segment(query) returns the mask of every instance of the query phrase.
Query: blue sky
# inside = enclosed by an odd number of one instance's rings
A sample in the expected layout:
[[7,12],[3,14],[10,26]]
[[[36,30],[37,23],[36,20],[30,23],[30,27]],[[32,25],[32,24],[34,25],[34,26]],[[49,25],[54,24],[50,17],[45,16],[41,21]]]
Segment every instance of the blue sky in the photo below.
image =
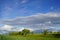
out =
[[[58,30],[59,27],[57,26],[60,26],[60,0],[0,0],[0,25],[11,25],[8,27],[12,26],[20,26],[21,27],[22,26],[28,28],[33,28],[31,29],[36,28],[40,29],[38,28],[44,28],[46,25],[46,28],[55,27],[56,25]],[[35,27],[32,27],[33,26]],[[37,28],[37,26],[38,26],[38,27]],[[18,27],[18,28],[19,28],[20,27]]]
[[26,16],[33,15],[38,13],[42,13],[53,12],[60,12],[60,0],[0,0],[0,18],[4,19],[13,18],[20,16]]

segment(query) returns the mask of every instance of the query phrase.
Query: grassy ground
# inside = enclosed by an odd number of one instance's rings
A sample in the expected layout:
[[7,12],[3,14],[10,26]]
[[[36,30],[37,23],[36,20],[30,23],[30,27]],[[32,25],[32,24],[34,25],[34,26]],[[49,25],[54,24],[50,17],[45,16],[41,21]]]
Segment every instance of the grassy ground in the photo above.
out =
[[29,35],[25,37],[23,36],[19,36],[21,35],[14,36],[4,35],[0,35],[0,40],[60,40],[60,38],[55,38],[50,35],[51,36],[47,36],[39,35]]

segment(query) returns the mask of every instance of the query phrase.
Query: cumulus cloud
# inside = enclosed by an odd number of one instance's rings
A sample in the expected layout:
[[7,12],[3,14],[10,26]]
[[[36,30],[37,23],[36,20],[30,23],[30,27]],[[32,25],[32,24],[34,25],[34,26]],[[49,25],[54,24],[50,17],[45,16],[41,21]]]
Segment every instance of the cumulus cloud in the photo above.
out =
[[19,25],[21,28],[21,26],[25,27],[29,27],[34,29],[35,28],[41,29],[48,28],[60,25],[60,13],[57,13],[52,12],[48,13],[44,13],[46,14],[41,13],[37,13],[39,14],[29,16],[21,17],[13,18],[15,19],[2,20],[0,23],[8,25],[17,26]]
[[0,30],[7,30],[9,31],[14,27],[9,25],[5,25],[1,27],[0,26]]

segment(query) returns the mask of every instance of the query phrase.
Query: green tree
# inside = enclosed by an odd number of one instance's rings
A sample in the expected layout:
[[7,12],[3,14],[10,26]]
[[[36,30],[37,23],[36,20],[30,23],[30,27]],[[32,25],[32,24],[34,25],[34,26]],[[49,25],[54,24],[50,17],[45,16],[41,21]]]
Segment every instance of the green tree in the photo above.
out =
[[23,34],[21,31],[17,33],[20,35],[24,35]]
[[23,29],[22,32],[23,35],[25,36],[30,33],[30,30],[26,29]]

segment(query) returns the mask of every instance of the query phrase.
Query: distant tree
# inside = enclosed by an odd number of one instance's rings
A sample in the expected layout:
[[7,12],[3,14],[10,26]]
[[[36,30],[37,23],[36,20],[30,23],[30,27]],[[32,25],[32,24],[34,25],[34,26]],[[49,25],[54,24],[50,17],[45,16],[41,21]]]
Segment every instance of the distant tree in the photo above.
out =
[[31,34],[34,34],[34,32],[31,32]]
[[52,31],[48,32],[51,34],[52,34]]
[[60,34],[60,32],[57,32],[57,34]]
[[48,34],[48,30],[46,28],[43,33],[45,34],[43,35],[47,35]]
[[23,35],[25,36],[30,33],[30,30],[26,29],[23,29],[22,32]]

